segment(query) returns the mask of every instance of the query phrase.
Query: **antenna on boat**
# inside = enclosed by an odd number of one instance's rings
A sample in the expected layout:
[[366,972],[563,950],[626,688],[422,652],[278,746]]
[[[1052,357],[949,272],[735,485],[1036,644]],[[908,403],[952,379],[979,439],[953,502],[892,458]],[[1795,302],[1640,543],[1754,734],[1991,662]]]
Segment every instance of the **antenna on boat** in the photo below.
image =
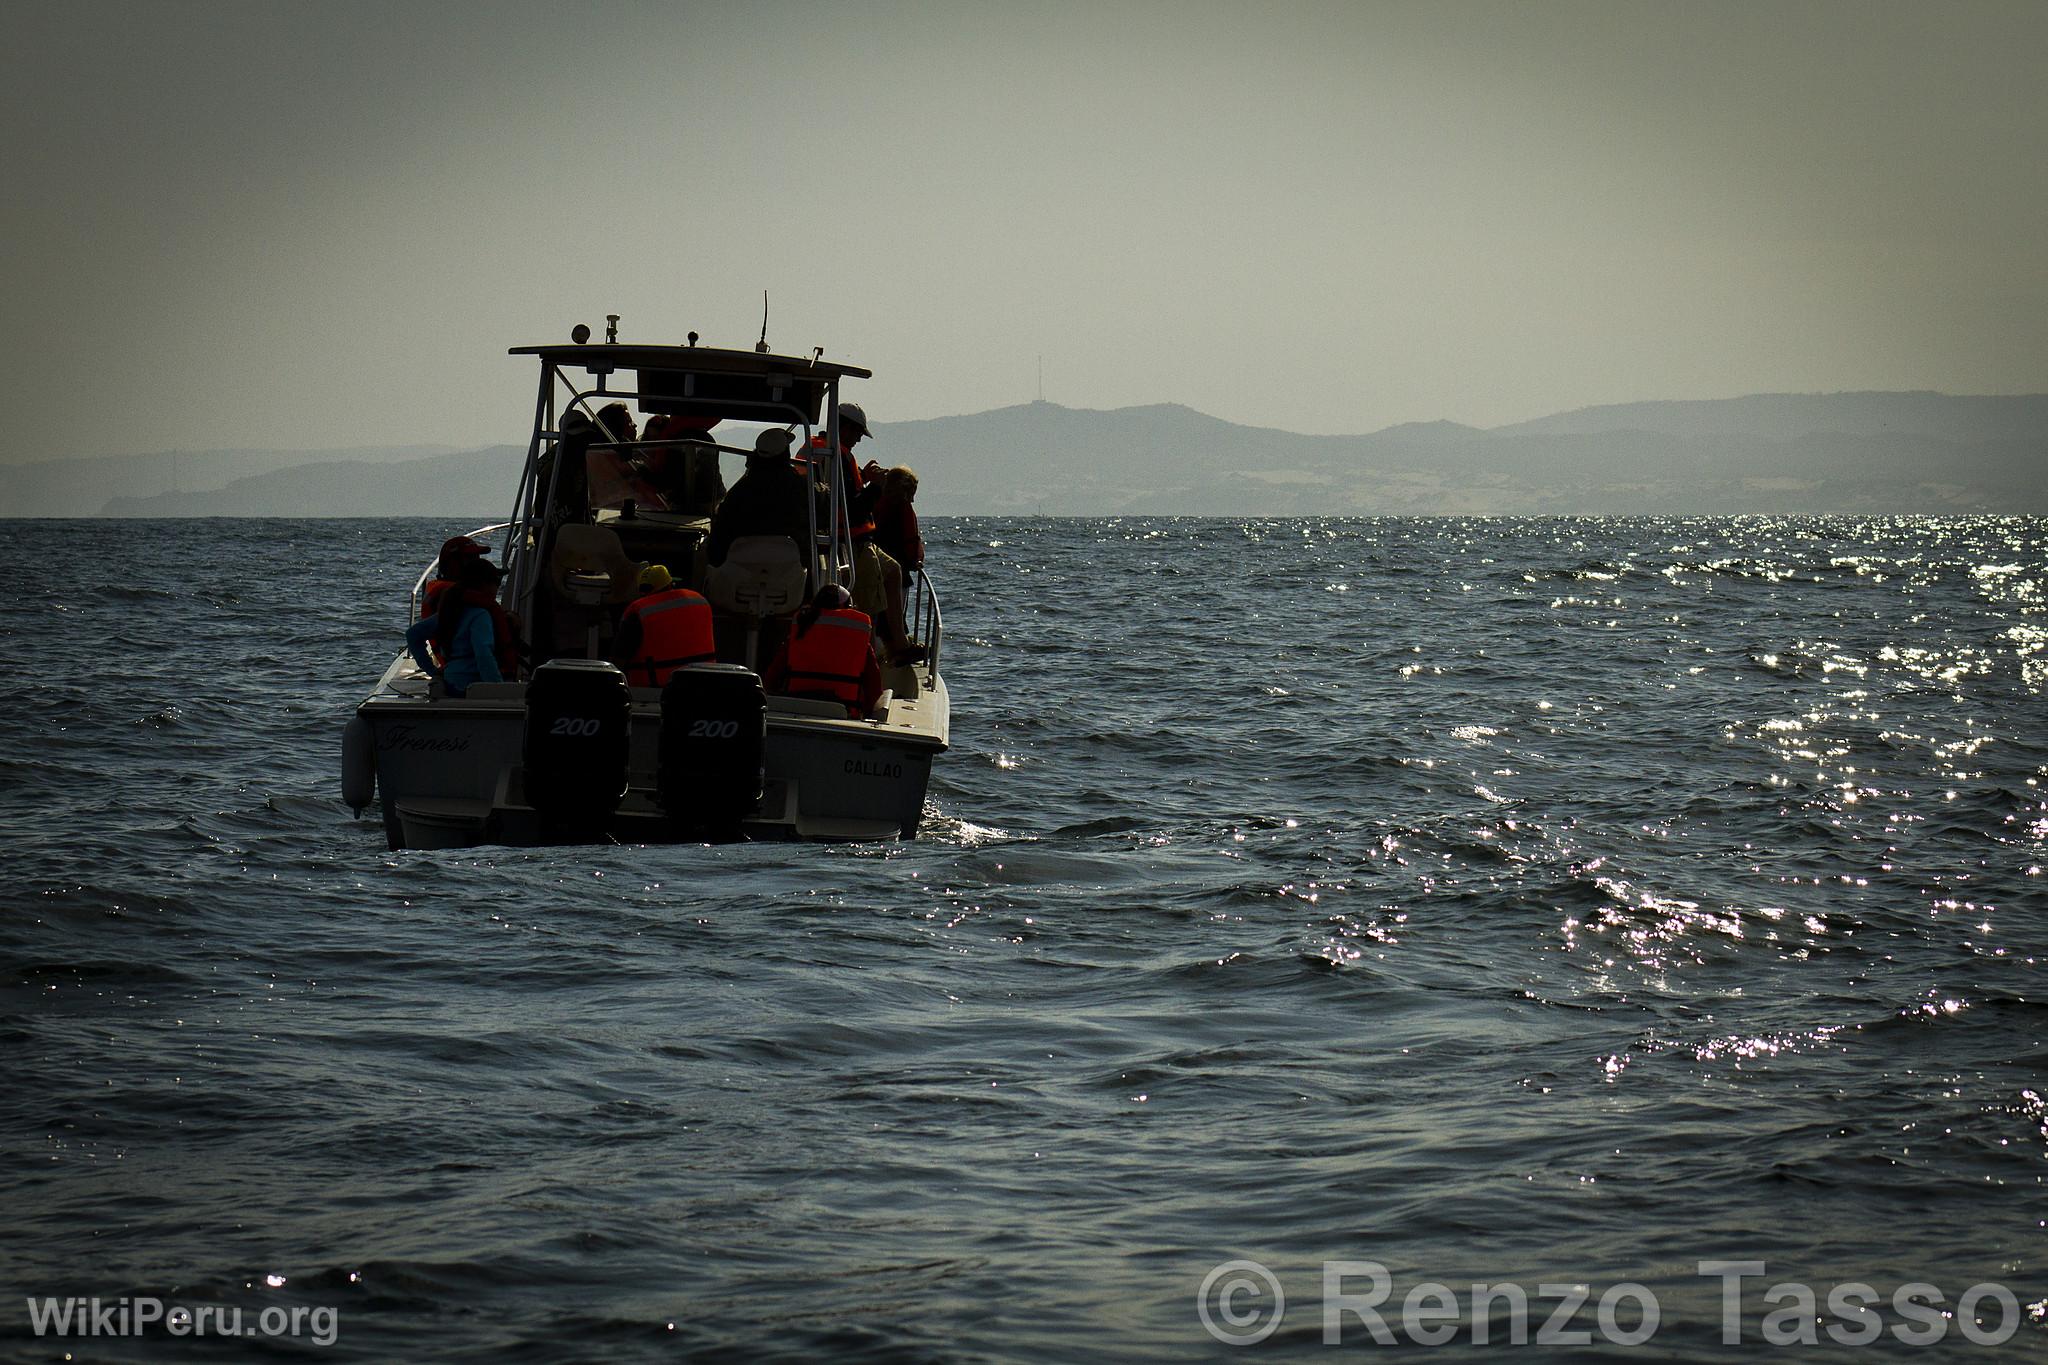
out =
[[769,349],[767,341],[768,311],[768,291],[764,289],[763,294],[763,321],[760,338],[755,348],[755,352],[766,354]]
[[607,316],[607,331],[606,338],[607,344],[616,344],[618,339],[617,332],[617,325],[620,319],[620,315],[611,314]]

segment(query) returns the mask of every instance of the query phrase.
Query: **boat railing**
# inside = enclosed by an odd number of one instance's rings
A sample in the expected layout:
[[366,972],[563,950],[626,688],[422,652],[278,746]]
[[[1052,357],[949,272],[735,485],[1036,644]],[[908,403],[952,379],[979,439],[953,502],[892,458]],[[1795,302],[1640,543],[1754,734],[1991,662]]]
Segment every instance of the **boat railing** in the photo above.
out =
[[[439,566],[439,554],[430,559],[413,585],[409,601],[409,624],[418,621],[423,614],[425,587],[432,579]],[[466,533],[472,540],[479,540],[509,528],[510,523],[498,523],[476,528]]]
[[913,637],[925,645],[928,651],[924,671],[928,683],[937,679],[943,630],[942,614],[938,594],[928,575],[922,569],[914,572],[915,583],[912,614]]

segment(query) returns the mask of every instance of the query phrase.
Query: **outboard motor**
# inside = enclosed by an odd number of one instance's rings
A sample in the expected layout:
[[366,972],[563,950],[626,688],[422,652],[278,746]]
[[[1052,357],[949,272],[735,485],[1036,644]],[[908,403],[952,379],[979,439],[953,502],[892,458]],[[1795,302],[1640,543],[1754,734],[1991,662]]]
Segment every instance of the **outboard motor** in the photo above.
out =
[[594,829],[602,826],[616,810],[627,788],[631,694],[625,675],[615,666],[602,660],[555,659],[535,669],[526,691],[527,712],[523,751],[524,787],[527,801],[545,821],[568,828]]
[[731,664],[701,664],[676,669],[663,691],[658,786],[660,804],[672,821],[715,838],[737,838],[742,821],[755,812],[763,792],[766,700],[758,675],[747,668]]

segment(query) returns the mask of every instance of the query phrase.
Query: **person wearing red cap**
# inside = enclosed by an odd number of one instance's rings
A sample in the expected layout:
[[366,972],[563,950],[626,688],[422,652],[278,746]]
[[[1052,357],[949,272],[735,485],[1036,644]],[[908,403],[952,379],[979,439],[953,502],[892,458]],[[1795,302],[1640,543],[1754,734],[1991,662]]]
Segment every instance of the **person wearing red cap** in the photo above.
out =
[[450,696],[461,697],[476,682],[499,682],[515,675],[517,663],[517,642],[510,620],[494,596],[503,571],[477,553],[458,557],[456,575],[439,596],[436,611],[415,622],[405,635],[408,652],[423,672],[442,682]]
[[490,547],[466,535],[459,535],[444,541],[438,556],[435,575],[426,585],[422,595],[421,615],[432,615],[437,611],[440,598],[448,588],[459,582],[468,568],[490,552]]

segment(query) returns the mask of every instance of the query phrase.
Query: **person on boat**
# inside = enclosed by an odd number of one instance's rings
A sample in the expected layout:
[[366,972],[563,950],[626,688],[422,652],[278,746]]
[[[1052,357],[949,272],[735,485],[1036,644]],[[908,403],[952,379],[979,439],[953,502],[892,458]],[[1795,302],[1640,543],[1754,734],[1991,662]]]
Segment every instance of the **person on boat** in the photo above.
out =
[[613,660],[625,671],[632,686],[664,687],[676,667],[715,660],[712,610],[706,598],[691,590],[675,585],[670,571],[662,564],[643,564],[638,579],[639,596],[624,609],[614,641]]
[[635,442],[638,438],[635,421],[629,408],[622,402],[614,402],[603,407],[598,414],[598,423],[601,430],[598,442],[619,445]]
[[914,501],[918,486],[917,475],[908,466],[898,466],[882,472],[879,480],[881,492],[874,506],[875,540],[878,547],[908,573],[921,572],[924,561],[924,545]]
[[787,430],[771,429],[760,432],[743,474],[725,494],[714,515],[706,543],[706,562],[713,567],[723,564],[733,541],[739,537],[788,535],[802,557],[811,534],[806,499],[810,497],[810,481],[795,469],[790,456],[791,435]]
[[[853,454],[854,447],[872,434],[864,409],[856,403],[844,403],[839,406],[839,454],[852,534],[855,540],[873,533],[872,506],[880,491],[879,485],[871,485],[864,470]],[[828,434],[821,430],[810,438],[796,463],[823,483],[823,476],[813,468],[827,459]],[[880,468],[871,463],[869,469]]]
[[537,467],[537,499],[549,499],[548,520],[553,525],[590,520],[587,457],[592,445],[618,445],[638,439],[632,414],[625,404],[615,402],[602,408],[594,419],[580,407],[567,412],[561,419],[559,440],[542,455]]
[[503,571],[479,555],[464,560],[460,574],[439,597],[436,611],[414,623],[406,634],[407,651],[425,674],[442,682],[449,696],[462,697],[477,682],[499,682],[517,677],[517,631],[494,595]]
[[883,690],[872,642],[872,622],[866,614],[854,608],[849,591],[836,583],[821,587],[791,625],[788,638],[762,675],[762,684],[768,692],[839,702],[846,707],[849,718],[863,718],[871,712]]
[[537,467],[535,497],[537,502],[545,499],[550,524],[588,520],[588,505],[586,459],[589,447],[597,440],[597,424],[585,413],[579,409],[566,413],[561,420],[560,438],[543,453]]
[[466,535],[459,535],[444,541],[437,558],[435,577],[426,584],[422,594],[421,615],[431,615],[437,610],[440,597],[451,586],[459,582],[467,565],[490,553],[490,547]]
[[710,430],[720,419],[682,414],[658,414],[648,419],[643,434],[644,441],[662,443],[650,446],[642,453],[641,462],[649,479],[669,511],[695,516],[711,516],[726,492],[718,462],[718,451],[705,442]]
[[[838,406],[841,477],[846,497],[853,552],[854,582],[852,591],[855,606],[873,618],[878,655],[895,666],[923,661],[927,649],[910,641],[903,619],[903,573],[899,563],[876,543],[875,505],[883,490],[881,479],[868,477],[853,454],[854,447],[872,435],[872,427],[862,406],[845,402]],[[808,441],[804,463],[808,467],[824,461],[829,437],[822,431]],[[867,467],[879,475],[879,464]]]

